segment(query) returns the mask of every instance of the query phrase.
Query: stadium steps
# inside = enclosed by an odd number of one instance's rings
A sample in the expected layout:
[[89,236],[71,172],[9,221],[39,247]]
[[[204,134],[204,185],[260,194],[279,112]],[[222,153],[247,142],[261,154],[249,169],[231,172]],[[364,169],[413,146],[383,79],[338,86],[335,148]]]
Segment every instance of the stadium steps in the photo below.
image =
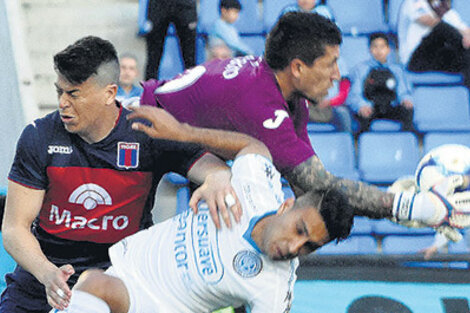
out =
[[145,63],[145,43],[143,38],[137,37],[137,28],[138,0],[104,0],[100,1],[86,0],[77,1],[69,0],[20,0],[25,20],[25,39],[33,70],[35,90],[35,96],[42,115],[50,112],[57,108],[57,100],[53,83],[56,78],[53,68],[52,59],[54,54],[81,37],[88,35],[96,35],[112,41],[119,53],[131,51],[139,58],[141,74]]

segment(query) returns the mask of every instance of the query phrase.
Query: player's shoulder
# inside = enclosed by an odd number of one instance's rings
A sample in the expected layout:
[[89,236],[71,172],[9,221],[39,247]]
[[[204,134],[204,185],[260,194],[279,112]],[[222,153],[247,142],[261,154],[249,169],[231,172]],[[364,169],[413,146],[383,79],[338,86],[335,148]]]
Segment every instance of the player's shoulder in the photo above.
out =
[[24,128],[22,137],[31,137],[35,138],[40,136],[44,138],[57,133],[64,130],[63,125],[60,120],[60,116],[58,111],[54,111],[41,118],[36,119],[30,123]]

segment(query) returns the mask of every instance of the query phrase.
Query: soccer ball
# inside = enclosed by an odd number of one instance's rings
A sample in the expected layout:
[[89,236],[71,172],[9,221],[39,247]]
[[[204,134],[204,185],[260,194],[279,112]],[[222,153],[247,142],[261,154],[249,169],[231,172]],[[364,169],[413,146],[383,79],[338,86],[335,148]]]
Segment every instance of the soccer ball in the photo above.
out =
[[428,190],[437,183],[447,176],[458,174],[470,174],[470,148],[463,145],[453,144],[446,144],[437,147],[428,152],[420,161],[415,172],[415,180],[418,190]]

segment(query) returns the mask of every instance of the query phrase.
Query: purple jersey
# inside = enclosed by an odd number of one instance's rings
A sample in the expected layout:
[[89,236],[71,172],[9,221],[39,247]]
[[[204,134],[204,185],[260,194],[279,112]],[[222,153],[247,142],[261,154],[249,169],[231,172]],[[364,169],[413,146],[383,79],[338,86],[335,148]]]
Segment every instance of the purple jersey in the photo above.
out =
[[282,173],[288,172],[315,154],[308,138],[306,127],[308,120],[307,102],[303,99],[289,107],[282,95],[273,72],[262,58],[248,56],[227,60],[215,60],[195,67],[185,72],[171,81],[163,82],[149,81],[144,83],[144,93],[141,99],[142,104],[156,105],[155,97],[160,106],[164,108],[172,114],[179,120],[195,126],[237,131],[248,134],[264,142],[272,154],[274,163]]

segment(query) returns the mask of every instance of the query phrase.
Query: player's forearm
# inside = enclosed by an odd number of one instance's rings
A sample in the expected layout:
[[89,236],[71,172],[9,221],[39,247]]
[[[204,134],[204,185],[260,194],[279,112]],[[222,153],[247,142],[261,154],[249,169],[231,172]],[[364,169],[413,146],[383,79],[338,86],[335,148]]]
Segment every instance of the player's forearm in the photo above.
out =
[[338,178],[327,171],[325,169],[318,157],[314,156],[296,167],[287,177],[290,182],[304,191],[315,190],[323,190],[329,188],[339,188],[345,193],[351,206],[355,208],[355,215],[359,215],[374,218],[379,218],[392,217],[392,210],[394,195],[390,193],[386,193],[373,186],[361,182]]
[[4,246],[6,250],[14,259],[17,263],[34,276],[42,283],[44,276],[51,268],[56,267],[45,256],[41,249],[38,241],[31,232],[30,230],[23,227],[4,226],[2,232]]
[[271,155],[265,145],[256,139],[248,135],[236,132],[212,129],[201,128],[185,125],[184,137],[184,141],[196,143],[204,146],[209,150],[228,159],[232,159],[239,155],[250,153],[259,154],[271,159]]

